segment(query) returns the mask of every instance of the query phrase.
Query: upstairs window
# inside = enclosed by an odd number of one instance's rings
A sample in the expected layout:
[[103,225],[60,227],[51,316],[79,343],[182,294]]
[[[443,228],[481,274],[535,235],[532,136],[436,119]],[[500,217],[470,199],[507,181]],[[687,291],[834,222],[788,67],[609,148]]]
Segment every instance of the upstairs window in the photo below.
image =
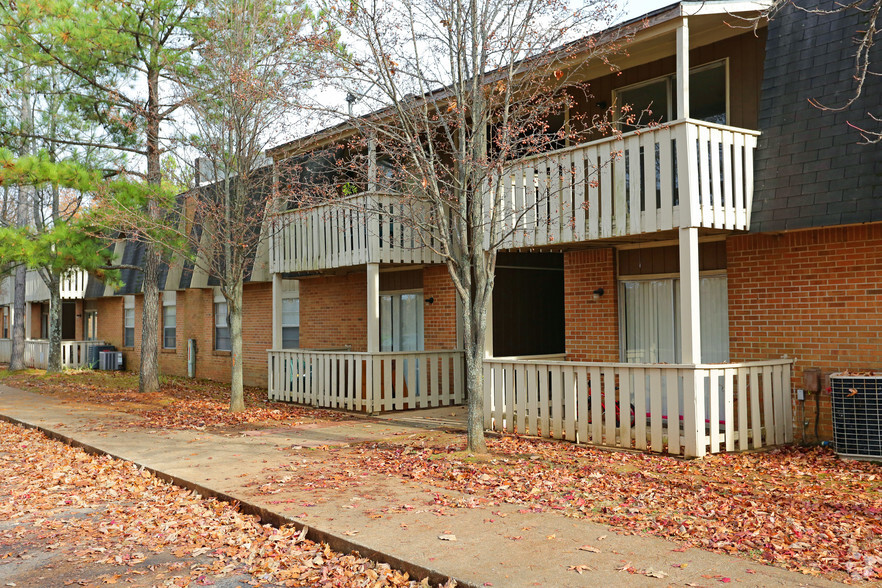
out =
[[[629,106],[635,118],[632,124],[622,124],[622,131],[627,132],[650,123],[663,123],[673,121],[677,113],[676,74],[661,77],[615,90],[615,99],[620,108],[625,105]],[[728,124],[728,89],[727,60],[722,60],[690,69],[689,95],[690,99],[690,118],[723,125]]]

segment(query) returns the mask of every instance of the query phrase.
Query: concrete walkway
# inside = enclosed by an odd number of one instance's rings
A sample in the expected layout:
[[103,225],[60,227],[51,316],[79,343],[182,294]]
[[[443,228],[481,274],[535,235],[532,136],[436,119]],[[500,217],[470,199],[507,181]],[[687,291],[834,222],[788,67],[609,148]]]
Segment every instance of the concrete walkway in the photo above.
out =
[[[738,586],[833,586],[832,582],[733,557],[692,549],[679,552],[677,544],[658,538],[620,535],[604,526],[551,513],[522,513],[516,504],[487,508],[433,508],[432,491],[456,499],[457,493],[378,474],[349,485],[322,484],[321,472],[335,465],[322,460],[322,448],[420,434],[433,427],[461,427],[462,409],[433,409],[372,418],[277,429],[256,429],[223,434],[206,431],[160,431],[128,426],[136,417],[116,411],[65,403],[57,399],[0,385],[0,415],[7,420],[37,427],[58,438],[137,463],[181,484],[206,494],[240,501],[244,511],[262,515],[263,520],[277,524],[289,521],[310,527],[310,538],[328,541],[335,550],[352,550],[420,576],[429,574],[434,581],[451,576],[465,586],[522,587],[720,585],[727,577]],[[282,474],[298,480],[294,491],[265,490],[268,477],[282,478]],[[664,573],[660,578],[620,571],[629,567]],[[599,554],[577,549],[585,543],[601,549]],[[314,488],[303,489],[304,476],[314,477]],[[439,535],[455,535],[456,541],[439,540]],[[589,566],[577,573],[571,566]]]

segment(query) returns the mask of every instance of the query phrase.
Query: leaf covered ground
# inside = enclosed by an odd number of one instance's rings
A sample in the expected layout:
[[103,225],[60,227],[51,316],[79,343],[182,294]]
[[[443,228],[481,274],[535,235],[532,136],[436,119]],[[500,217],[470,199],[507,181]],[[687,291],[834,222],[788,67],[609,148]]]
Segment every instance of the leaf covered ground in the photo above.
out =
[[[827,449],[794,447],[760,453],[717,455],[694,461],[637,453],[604,451],[577,445],[506,436],[487,439],[491,455],[479,458],[465,455],[460,440],[429,435],[401,442],[376,443],[329,449],[323,463],[334,466],[314,467],[307,477],[271,473],[259,491],[271,495],[297,484],[321,492],[360,484],[363,477],[353,473],[366,472],[418,482],[433,494],[436,506],[491,509],[502,503],[520,505],[521,512],[553,512],[603,523],[619,533],[650,534],[679,541],[684,548],[695,547],[751,558],[756,561],[847,582],[882,582],[882,469],[876,464],[839,460]],[[446,497],[439,489],[456,490],[458,498]]]
[[28,370],[16,373],[0,372],[0,383],[34,392],[50,395],[80,404],[87,403],[106,408],[113,408],[139,417],[128,424],[149,428],[172,429],[198,429],[262,424],[266,426],[287,426],[324,421],[338,421],[353,418],[351,414],[335,411],[268,402],[265,388],[245,387],[246,410],[235,414],[229,411],[230,393],[228,384],[211,381],[166,376],[162,378],[160,390],[154,393],[142,394],[138,392],[137,373],[127,372],[79,370],[66,370],[60,373],[49,374],[41,370]]
[[63,561],[63,574],[51,571],[58,563],[45,564],[32,581],[68,585],[100,585],[122,583],[133,585],[192,586],[216,584],[219,578],[234,576],[256,586],[418,586],[404,574],[361,557],[334,552],[326,545],[309,541],[296,529],[265,526],[226,503],[201,498],[191,492],[162,481],[130,463],[107,457],[96,457],[45,437],[39,432],[0,422],[0,547],[0,568],[7,579],[15,573],[16,562],[48,553],[59,555],[53,562]]
[[[600,522],[619,533],[650,534],[679,541],[684,549],[689,546],[733,554],[809,574],[854,583],[882,582],[882,467],[878,464],[841,460],[827,449],[794,447],[765,452],[711,456],[693,461],[632,452],[610,452],[571,444],[511,436],[489,437],[490,456],[472,457],[465,454],[463,436],[433,431],[411,437],[314,450],[308,462],[294,448],[289,466],[268,470],[263,480],[254,481],[254,490],[283,502],[286,490],[328,494],[361,484],[370,476],[416,483],[436,507],[487,508],[503,503],[517,505],[522,512],[548,512]],[[278,427],[306,422],[359,418],[350,414],[263,402],[265,390],[248,390],[249,412],[231,416],[226,411],[224,384],[168,379],[155,399],[137,395],[135,375],[98,374],[22,375],[0,377],[0,381],[35,391],[96,403],[144,416],[143,426],[162,428],[204,428],[229,425]]]

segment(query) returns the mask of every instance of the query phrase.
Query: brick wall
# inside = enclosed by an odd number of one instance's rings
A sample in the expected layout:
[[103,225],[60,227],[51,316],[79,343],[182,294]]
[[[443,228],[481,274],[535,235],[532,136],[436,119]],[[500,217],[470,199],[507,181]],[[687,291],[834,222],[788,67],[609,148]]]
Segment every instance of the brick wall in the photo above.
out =
[[[214,350],[214,293],[212,289],[190,289],[176,293],[176,345],[174,349],[162,348],[163,339],[161,329],[159,333],[160,348],[159,352],[160,374],[187,376],[187,340],[192,338],[197,340],[197,354],[196,377],[226,382],[230,381],[230,367],[231,357],[229,352]],[[243,344],[244,382],[250,386],[266,386],[267,364],[266,350],[271,347],[272,334],[271,311],[272,303],[270,283],[257,283],[245,285],[244,296]],[[122,349],[123,335],[123,301],[121,297],[98,299],[98,337],[124,351],[127,370],[137,370],[140,365],[140,350],[143,296],[138,294],[135,298],[135,347]]]
[[[882,225],[871,224],[800,231],[781,234],[763,234],[732,237],[727,240],[729,299],[730,355],[732,361],[762,360],[786,355],[797,358],[793,380],[794,398],[796,387],[802,387],[802,368],[819,367],[823,374],[844,370],[882,369]],[[833,438],[829,395],[823,394],[821,404],[820,436],[825,439]],[[811,423],[808,429],[808,438],[813,439],[815,406],[811,395],[807,395],[806,414]],[[796,439],[802,436],[798,402],[794,406]]]
[[[569,252],[564,255],[564,292],[566,319],[565,335],[567,358],[574,361],[619,361],[617,293],[613,248]],[[604,295],[596,301],[592,293],[598,288],[604,288]]]
[[427,266],[423,271],[423,291],[425,299],[434,298],[433,304],[424,304],[424,349],[431,350],[454,349],[458,348],[456,337],[456,304],[457,294],[447,266]]
[[310,278],[300,280],[300,347],[307,349],[333,348],[349,345],[353,351],[367,351],[367,280],[365,271],[345,275]]

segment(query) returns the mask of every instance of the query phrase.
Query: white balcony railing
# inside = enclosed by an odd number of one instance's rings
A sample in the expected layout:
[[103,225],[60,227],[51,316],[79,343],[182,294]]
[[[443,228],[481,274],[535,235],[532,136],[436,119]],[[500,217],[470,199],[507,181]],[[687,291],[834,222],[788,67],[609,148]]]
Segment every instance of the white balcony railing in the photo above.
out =
[[[88,348],[94,345],[104,345],[104,341],[61,341],[61,362],[63,368],[81,368],[86,366],[88,362]],[[39,369],[44,369],[48,368],[49,340],[25,340],[24,361],[27,367]],[[0,339],[0,363],[9,363],[11,358],[12,344],[12,339]]]
[[417,226],[428,226],[428,205],[395,195],[370,193],[353,196],[337,202],[306,207],[274,216],[270,263],[272,272],[301,272],[355,266],[367,263],[441,263],[441,257],[426,245],[428,238]]
[[749,227],[753,190],[753,154],[759,132],[687,119],[653,129],[642,130],[515,161],[497,182],[489,182],[486,197],[500,196],[501,204],[496,216],[503,248],[531,247],[646,234],[682,227],[700,227],[743,231]]
[[[63,276],[61,280],[60,294],[62,300],[81,299],[85,296],[89,277],[88,273],[82,270],[73,270]],[[26,281],[26,301],[30,302],[49,301],[49,290],[45,283],[36,270],[31,270],[27,272]],[[12,287],[13,283],[12,280],[8,280],[8,284]]]
[[[791,442],[793,438],[790,378],[793,359],[735,364],[688,365],[606,363],[485,359],[485,428],[559,439],[600,446],[632,448],[676,455],[696,456],[724,451],[742,451]],[[694,390],[703,390],[703,397],[695,401]]]
[[463,377],[463,354],[459,351],[430,351],[370,353],[296,350],[270,350],[268,354],[268,387],[270,399],[300,403],[320,407],[335,408],[372,413],[376,412],[461,404],[464,398]]

